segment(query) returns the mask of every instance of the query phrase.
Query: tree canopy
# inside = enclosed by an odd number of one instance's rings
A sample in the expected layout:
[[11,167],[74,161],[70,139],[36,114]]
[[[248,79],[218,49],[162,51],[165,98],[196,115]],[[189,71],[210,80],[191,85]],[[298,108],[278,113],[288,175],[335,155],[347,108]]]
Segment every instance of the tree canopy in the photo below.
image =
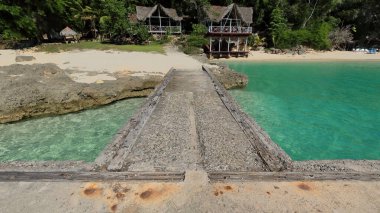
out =
[[[345,37],[355,40],[360,45],[378,45],[380,41],[380,2],[376,0],[235,0],[142,0],[10,0],[1,0],[0,5],[0,40],[41,39],[43,35],[53,32],[58,32],[67,25],[81,32],[90,31],[94,32],[119,34],[139,31],[128,22],[128,15],[134,12],[136,5],[150,6],[159,3],[167,7],[175,8],[181,16],[185,14],[191,17],[197,17],[200,7],[210,4],[219,5],[227,5],[233,3],[254,8],[253,27],[255,32],[266,39],[269,46],[287,47],[301,44],[321,49],[336,46],[330,44],[331,36],[344,35],[336,30],[345,28]],[[342,38],[333,38],[334,41],[341,41]]]

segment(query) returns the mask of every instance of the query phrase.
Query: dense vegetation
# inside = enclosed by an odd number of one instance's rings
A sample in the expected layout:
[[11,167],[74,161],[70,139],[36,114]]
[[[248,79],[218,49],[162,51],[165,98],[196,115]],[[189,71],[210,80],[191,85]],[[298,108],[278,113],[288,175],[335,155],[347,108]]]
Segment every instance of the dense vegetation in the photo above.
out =
[[[167,7],[176,8],[180,15],[185,14],[191,17],[198,17],[200,7],[208,4],[227,5],[233,2],[243,6],[250,6],[254,8],[254,31],[258,33],[251,40],[252,44],[265,41],[268,47],[289,48],[299,45],[303,45],[319,49],[344,48],[348,45],[354,45],[366,47],[380,44],[380,4],[378,0],[239,0],[235,1],[229,0],[172,0],[168,1],[158,0],[46,0],[1,0],[0,5],[0,40],[14,40],[28,39],[40,42],[44,34],[52,35],[67,26],[83,33],[88,37],[101,36],[111,36],[116,43],[124,43],[126,38],[133,40],[133,43],[142,43],[148,39],[149,35],[143,27],[130,23],[127,18],[134,10],[134,5],[151,5],[160,3]],[[204,42],[198,37],[200,32],[196,31],[190,35],[190,42],[195,42],[196,46]],[[195,26],[197,30],[202,30],[199,26]],[[357,43],[352,44],[351,39]]]

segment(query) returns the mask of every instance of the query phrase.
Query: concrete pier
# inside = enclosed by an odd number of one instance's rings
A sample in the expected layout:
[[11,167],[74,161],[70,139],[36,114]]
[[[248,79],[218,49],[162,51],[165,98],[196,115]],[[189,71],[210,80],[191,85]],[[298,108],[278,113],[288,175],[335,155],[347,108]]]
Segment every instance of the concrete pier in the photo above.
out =
[[[170,79],[155,104],[155,108],[150,115],[146,115],[147,119],[144,125],[137,129],[129,130],[125,140],[112,158],[107,166],[108,171],[128,171],[133,172],[144,171],[159,172],[166,171],[171,172],[175,171],[180,172],[190,170],[204,170],[208,172],[236,171],[245,172],[271,171],[270,167],[260,154],[259,146],[252,144],[252,140],[244,131],[226,105],[217,90],[217,86],[207,72],[203,70],[193,70],[189,71],[173,70]],[[127,137],[131,134],[135,137]]]

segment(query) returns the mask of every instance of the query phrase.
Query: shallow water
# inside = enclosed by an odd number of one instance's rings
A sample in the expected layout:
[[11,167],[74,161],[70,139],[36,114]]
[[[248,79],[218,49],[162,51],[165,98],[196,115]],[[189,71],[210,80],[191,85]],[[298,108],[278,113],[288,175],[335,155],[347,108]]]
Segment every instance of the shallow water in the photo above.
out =
[[121,127],[125,124],[135,111],[142,103],[145,99],[139,98],[125,100],[109,105],[76,113],[73,113],[59,116],[34,119],[8,124],[0,124],[0,161],[29,160],[81,160],[89,162],[94,160],[106,146]]
[[282,62],[259,62],[230,62],[230,67],[249,76],[249,85],[244,89],[231,91],[231,93],[240,104],[245,112],[252,116],[269,134],[273,140],[277,143],[295,160],[347,159],[380,159],[380,62],[294,62],[290,63]]

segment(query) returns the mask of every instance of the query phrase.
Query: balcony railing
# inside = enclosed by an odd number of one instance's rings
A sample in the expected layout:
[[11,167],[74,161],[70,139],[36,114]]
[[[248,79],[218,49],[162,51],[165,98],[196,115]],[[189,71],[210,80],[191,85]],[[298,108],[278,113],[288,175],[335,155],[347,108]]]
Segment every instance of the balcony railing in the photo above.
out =
[[149,33],[165,33],[178,34],[182,33],[181,26],[167,26],[151,25],[146,25],[146,26],[148,29]]
[[232,26],[209,26],[208,32],[211,33],[237,33],[235,34],[244,33],[252,33],[252,27],[248,27]]

